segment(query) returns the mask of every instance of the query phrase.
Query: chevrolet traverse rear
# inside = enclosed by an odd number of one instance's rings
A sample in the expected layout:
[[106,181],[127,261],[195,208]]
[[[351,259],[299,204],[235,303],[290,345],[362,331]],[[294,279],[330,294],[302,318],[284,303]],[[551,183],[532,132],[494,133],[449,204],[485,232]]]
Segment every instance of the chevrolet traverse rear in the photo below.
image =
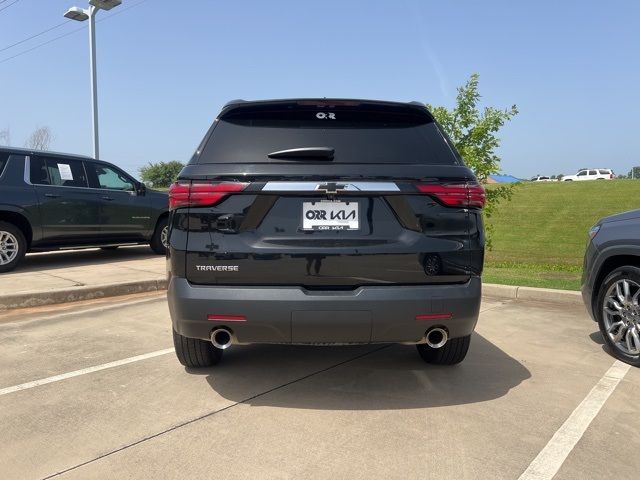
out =
[[177,359],[187,367],[205,367],[218,363],[224,350],[234,344],[269,343],[327,345],[381,343],[415,344],[425,362],[454,365],[465,358],[479,313],[484,246],[481,212],[486,194],[424,104],[357,100],[303,99],[229,103],[225,106],[170,191],[169,301]]

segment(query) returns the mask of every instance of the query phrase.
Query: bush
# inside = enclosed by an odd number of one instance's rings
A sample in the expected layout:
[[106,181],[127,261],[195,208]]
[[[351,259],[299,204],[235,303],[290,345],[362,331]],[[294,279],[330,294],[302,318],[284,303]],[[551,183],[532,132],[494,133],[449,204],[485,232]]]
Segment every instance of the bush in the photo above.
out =
[[156,188],[167,188],[177,179],[178,175],[184,166],[180,161],[171,161],[167,162],[150,163],[140,169],[140,176],[142,181]]

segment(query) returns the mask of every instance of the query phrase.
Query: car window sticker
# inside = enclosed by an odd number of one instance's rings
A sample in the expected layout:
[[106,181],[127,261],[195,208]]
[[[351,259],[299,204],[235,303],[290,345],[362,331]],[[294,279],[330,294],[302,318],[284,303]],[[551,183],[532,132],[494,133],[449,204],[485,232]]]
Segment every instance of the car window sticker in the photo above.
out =
[[59,163],[57,164],[60,175],[60,179],[64,181],[69,180],[74,180],[70,165],[68,164],[63,164]]

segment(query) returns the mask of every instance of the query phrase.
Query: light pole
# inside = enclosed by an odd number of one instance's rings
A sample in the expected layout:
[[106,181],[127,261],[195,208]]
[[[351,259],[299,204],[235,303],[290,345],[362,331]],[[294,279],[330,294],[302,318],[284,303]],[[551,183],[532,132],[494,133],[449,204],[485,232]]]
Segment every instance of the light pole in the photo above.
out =
[[99,10],[103,10],[107,11],[121,4],[122,0],[89,0],[89,6],[86,10],[79,7],[72,7],[68,9],[64,16],[72,20],[83,21],[89,19],[90,55],[90,73],[91,81],[92,113],[93,147],[93,158],[99,159],[98,111],[97,88],[96,56],[95,33],[95,16]]

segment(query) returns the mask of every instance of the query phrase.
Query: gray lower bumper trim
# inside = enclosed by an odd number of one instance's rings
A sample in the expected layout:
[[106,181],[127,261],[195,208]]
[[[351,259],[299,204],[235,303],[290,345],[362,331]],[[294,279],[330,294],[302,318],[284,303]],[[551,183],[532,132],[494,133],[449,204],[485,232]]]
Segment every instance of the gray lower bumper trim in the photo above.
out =
[[[446,327],[451,339],[471,334],[477,321],[481,298],[481,280],[476,276],[465,284],[412,286],[369,286],[350,291],[309,291],[299,287],[259,287],[203,286],[192,285],[184,278],[172,277],[168,291],[169,304],[174,330],[187,337],[208,339],[213,328],[224,326],[230,329],[239,343],[317,343],[321,344],[352,343],[419,343],[429,328],[436,326]],[[226,322],[222,320],[208,321],[208,315],[229,316],[245,316],[247,321]],[[416,315],[451,313],[451,319],[416,320]]]

